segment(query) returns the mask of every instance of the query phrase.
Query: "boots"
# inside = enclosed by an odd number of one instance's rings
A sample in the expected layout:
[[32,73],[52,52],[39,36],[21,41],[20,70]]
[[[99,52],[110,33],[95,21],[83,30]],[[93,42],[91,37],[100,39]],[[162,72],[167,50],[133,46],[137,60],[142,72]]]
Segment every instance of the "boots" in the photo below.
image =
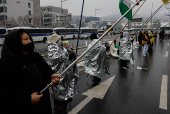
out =
[[91,80],[95,83],[100,83],[101,82],[101,78],[99,78],[95,76],[93,76],[93,80]]

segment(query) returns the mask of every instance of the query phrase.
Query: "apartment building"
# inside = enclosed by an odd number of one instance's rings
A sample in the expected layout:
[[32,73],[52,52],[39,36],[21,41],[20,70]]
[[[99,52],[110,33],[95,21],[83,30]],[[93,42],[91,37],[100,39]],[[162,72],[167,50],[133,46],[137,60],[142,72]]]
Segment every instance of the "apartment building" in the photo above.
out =
[[5,20],[4,17],[6,18],[6,23],[9,24],[13,22],[14,24],[14,21],[19,24],[26,22],[24,23],[30,23],[31,25],[32,21],[32,17],[35,16],[40,16],[40,0],[0,0],[0,17],[1,25],[4,20]]
[[71,20],[72,16],[72,14],[67,12],[69,11],[66,9],[60,8],[62,7],[47,6],[45,7],[41,7],[41,12],[43,12],[43,25],[45,26],[49,26],[54,27],[63,26],[67,27],[67,24],[69,24]]

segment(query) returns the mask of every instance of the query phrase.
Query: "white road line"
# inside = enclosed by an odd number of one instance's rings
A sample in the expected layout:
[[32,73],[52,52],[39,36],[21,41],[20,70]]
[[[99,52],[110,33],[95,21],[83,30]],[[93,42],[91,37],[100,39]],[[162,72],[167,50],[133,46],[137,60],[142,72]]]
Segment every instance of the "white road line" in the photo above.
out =
[[88,97],[85,99],[78,105],[72,110],[67,114],[76,114],[86,105],[94,98],[92,97]]
[[167,110],[167,89],[168,79],[168,75],[163,75],[161,89],[160,97],[160,101],[159,108],[162,109]]
[[96,86],[83,93],[83,95],[89,96],[85,99],[73,109],[67,114],[76,114],[83,108],[94,98],[103,99],[108,90],[112,83],[115,77],[116,76],[114,76],[110,78]]
[[169,43],[166,45],[169,46]]
[[168,57],[169,51],[166,51],[165,57]]

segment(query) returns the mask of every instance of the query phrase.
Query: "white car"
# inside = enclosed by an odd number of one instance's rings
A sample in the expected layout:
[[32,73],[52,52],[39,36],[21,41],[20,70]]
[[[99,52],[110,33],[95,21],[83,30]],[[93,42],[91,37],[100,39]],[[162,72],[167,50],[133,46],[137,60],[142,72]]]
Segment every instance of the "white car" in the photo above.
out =
[[90,39],[90,37],[91,33],[87,33],[80,35],[80,39]]

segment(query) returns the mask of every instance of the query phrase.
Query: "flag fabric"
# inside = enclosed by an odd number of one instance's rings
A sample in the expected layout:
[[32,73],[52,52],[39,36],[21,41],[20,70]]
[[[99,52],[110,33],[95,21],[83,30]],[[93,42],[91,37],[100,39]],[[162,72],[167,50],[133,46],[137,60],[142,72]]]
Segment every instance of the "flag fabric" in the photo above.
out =
[[[139,2],[138,3],[135,5],[139,5]],[[145,0],[141,0],[139,1],[144,1]],[[138,0],[135,1],[137,2]]]
[[[119,8],[122,16],[123,15],[131,8],[131,3],[129,3],[129,0],[119,0]],[[130,20],[132,19],[132,10],[124,16],[126,17],[126,18]]]

